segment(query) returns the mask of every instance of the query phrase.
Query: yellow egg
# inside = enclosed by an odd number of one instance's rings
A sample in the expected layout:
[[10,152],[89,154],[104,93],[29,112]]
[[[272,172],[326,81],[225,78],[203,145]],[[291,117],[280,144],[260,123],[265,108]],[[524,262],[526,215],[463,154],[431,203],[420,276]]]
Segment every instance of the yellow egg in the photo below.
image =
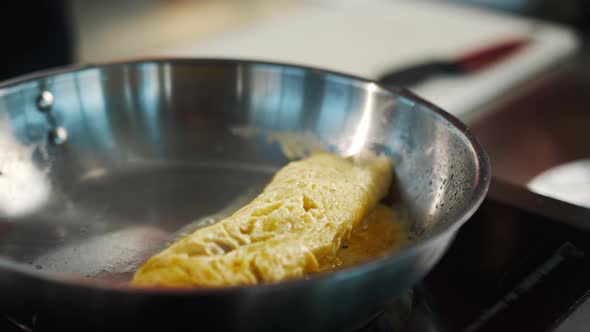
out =
[[335,254],[339,249],[342,242],[350,237],[351,232],[387,193],[391,182],[392,167],[388,158],[381,156],[366,157],[355,161],[326,153],[319,153],[302,160],[292,162],[279,170],[260,195],[251,202],[230,216],[213,225],[200,229],[185,237],[151,258],[135,273],[132,284],[139,286],[182,287],[202,287],[244,285],[279,281],[303,276],[309,273],[318,271],[320,261]]

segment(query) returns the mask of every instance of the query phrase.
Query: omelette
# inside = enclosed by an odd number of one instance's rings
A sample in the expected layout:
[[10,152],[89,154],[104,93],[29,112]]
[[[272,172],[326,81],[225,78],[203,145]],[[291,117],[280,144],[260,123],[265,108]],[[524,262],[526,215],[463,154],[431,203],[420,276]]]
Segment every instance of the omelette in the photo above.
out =
[[291,162],[279,170],[260,194],[249,203],[229,216],[212,225],[196,230],[152,257],[136,271],[130,284],[138,286],[175,287],[218,287],[267,283],[302,277],[319,270],[319,263],[334,255],[350,236],[352,230],[372,211],[387,193],[391,184],[392,168],[390,160],[384,156],[365,156],[357,158],[345,158],[329,153],[318,153],[304,159]]

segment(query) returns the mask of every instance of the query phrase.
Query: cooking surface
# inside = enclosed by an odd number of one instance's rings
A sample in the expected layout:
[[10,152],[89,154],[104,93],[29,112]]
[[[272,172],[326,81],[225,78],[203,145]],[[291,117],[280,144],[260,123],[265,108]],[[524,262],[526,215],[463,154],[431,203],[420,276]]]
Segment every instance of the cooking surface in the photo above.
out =
[[[590,232],[584,231],[574,225],[590,215],[588,210],[532,194],[508,184],[497,182],[492,184],[491,192],[477,213],[461,230],[449,251],[437,266],[413,292],[388,305],[383,313],[361,330],[368,332],[403,331],[409,332],[426,331],[558,331],[562,332],[581,331],[575,322],[589,313],[585,300],[590,291]],[[4,317],[0,322],[1,331],[24,331]],[[541,207],[552,204],[562,217],[547,216]],[[29,324],[31,317],[21,318]],[[514,197],[515,204],[506,203]]]
[[[576,213],[589,213],[573,206],[563,205],[561,218],[546,217],[539,214],[544,199],[512,187],[511,191],[519,191],[532,201],[537,200],[537,212],[529,211],[494,199],[494,192],[470,222],[466,224],[446,257],[424,282],[431,292],[438,312],[445,317],[451,331],[461,330],[474,331],[505,331],[510,330],[533,331],[546,331],[557,327],[585,298],[590,288],[590,233],[565,224],[563,220],[572,219],[567,216]],[[506,194],[506,184],[494,183],[499,189],[498,194]]]
[[[590,289],[590,233],[565,223],[575,223],[574,215],[588,217],[590,213],[586,210],[539,196],[501,182],[492,183],[490,196],[470,221],[462,228],[448,253],[415,291],[413,306],[398,300],[391,310],[367,327],[365,331],[396,331],[394,327],[399,326],[403,316],[409,316],[409,324],[400,330],[409,332],[422,331],[584,331],[584,317],[588,317],[590,309],[586,302]],[[547,204],[556,204],[562,215],[557,218],[545,216],[542,207]],[[505,202],[514,196],[519,196],[514,204]]]

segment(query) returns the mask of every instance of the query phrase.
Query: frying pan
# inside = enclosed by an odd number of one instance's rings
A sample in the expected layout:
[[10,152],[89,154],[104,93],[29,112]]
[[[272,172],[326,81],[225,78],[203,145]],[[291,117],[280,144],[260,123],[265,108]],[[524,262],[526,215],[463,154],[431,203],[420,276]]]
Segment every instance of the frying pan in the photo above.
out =
[[[41,331],[58,330],[234,330],[307,331],[346,330],[359,325],[383,305],[420,281],[445,251],[460,226],[471,216],[486,195],[491,171],[485,152],[467,128],[454,117],[407,91],[339,73],[288,64],[212,59],[154,59],[55,70],[30,75],[0,84],[0,210],[0,311],[16,319],[34,312],[34,328]],[[411,241],[399,251],[362,265],[299,280],[245,287],[179,290],[127,288],[125,282],[136,267],[174,238],[183,227],[196,219],[206,223],[242,204],[272,178],[273,172],[293,159],[308,154],[319,145],[335,153],[350,155],[366,150],[388,154],[395,164],[395,184],[392,188],[391,203],[403,206]]]

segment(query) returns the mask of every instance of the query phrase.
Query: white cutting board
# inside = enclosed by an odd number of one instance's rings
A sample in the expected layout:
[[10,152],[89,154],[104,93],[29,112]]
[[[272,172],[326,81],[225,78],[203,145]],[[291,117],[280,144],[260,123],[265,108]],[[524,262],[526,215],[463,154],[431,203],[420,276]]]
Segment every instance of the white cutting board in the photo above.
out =
[[149,55],[206,56],[268,60],[315,66],[370,78],[374,78],[384,71],[434,57],[452,56],[467,50],[507,38],[530,35],[535,41],[531,46],[508,60],[488,70],[466,78],[432,80],[413,88],[415,92],[448,111],[460,117],[545,71],[574,53],[579,44],[575,34],[563,27],[469,7],[464,7],[436,2],[400,0],[317,0],[302,2],[292,10],[239,28],[209,39],[192,42],[188,41],[170,49],[151,52]]

